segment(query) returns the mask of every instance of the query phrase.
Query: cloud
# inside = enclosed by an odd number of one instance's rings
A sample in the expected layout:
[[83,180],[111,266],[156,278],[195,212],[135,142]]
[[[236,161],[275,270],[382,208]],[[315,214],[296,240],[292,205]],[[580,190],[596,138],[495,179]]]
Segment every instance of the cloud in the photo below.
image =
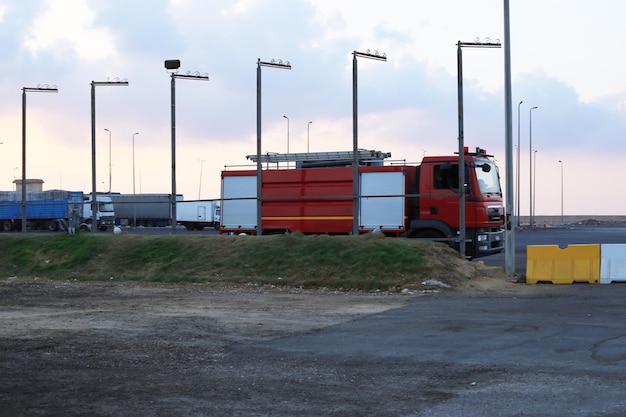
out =
[[62,1],[46,0],[44,9],[39,16],[35,18],[32,29],[24,41],[24,45],[35,55],[41,51],[55,51],[55,55],[62,51],[70,50],[78,56],[79,60],[94,61],[116,58],[115,36],[107,27],[94,27],[95,12],[89,8],[87,0],[66,0]]

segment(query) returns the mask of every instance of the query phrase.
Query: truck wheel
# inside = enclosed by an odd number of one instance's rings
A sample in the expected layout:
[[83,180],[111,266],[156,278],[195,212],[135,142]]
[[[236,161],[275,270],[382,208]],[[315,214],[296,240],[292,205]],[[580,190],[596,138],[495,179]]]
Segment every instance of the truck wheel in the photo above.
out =
[[59,231],[58,230],[58,224],[56,221],[52,220],[53,221],[48,221],[46,224],[46,229],[51,232]]
[[10,220],[6,220],[2,222],[2,231],[7,232],[12,231],[13,229],[13,225],[11,221]]

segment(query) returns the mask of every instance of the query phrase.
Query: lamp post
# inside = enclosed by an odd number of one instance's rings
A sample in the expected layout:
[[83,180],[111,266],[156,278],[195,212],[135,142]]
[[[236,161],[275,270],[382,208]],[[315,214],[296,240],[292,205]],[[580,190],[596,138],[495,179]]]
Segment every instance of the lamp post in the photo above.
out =
[[283,115],[283,119],[284,117],[287,121],[287,153],[289,153],[289,148],[290,130],[290,123],[289,118],[285,115]]
[[563,164],[562,160],[559,160],[560,167],[561,181],[561,224],[564,224],[564,211],[563,206],[564,208],[563,199]]
[[[135,136],[139,134],[139,132],[135,132],[132,136],[132,164],[133,176],[132,174],[133,180],[133,196],[135,196],[135,143]],[[133,204],[133,227],[137,228],[136,227],[136,204]]]
[[530,194],[529,199],[530,197],[529,218],[529,226],[532,227],[533,225],[533,197],[532,192],[533,176],[532,167],[533,169],[532,152],[533,152],[532,145],[532,111],[538,108],[538,106],[533,106],[535,107],[530,108],[529,113],[529,184]]
[[198,160],[200,163],[200,170],[199,185],[198,200],[202,199],[201,198],[201,193],[202,175],[202,170],[205,160],[202,160],[198,159]]
[[501,48],[499,41],[493,42],[488,38],[483,41],[477,38],[474,42],[464,42],[458,41],[457,45],[458,91],[458,145],[459,163],[458,167],[459,197],[459,252],[461,257],[465,259],[466,253],[465,196],[465,162],[464,139],[464,125],[463,102],[462,47],[483,48]]
[[92,199],[91,203],[92,213],[91,231],[94,232],[97,230],[97,212],[98,205],[97,201],[96,180],[96,142],[95,140],[96,132],[95,89],[96,86],[128,86],[128,81],[116,79],[111,81],[98,82],[94,81],[91,82],[91,127],[92,167]]
[[520,111],[521,105],[523,101],[518,102],[518,125],[517,144],[517,148],[516,181],[516,224],[518,228],[520,225],[520,155],[521,151],[520,146]]
[[23,87],[22,90],[22,165],[21,198],[21,232],[26,234],[27,226],[26,203],[26,92],[40,92],[57,93],[58,91],[57,86],[42,85],[34,88],[28,87]]
[[309,153],[310,135],[310,126],[313,122],[314,121],[309,121],[307,125],[307,153]]
[[535,218],[536,212],[535,213],[536,204],[536,160],[537,152],[536,148],[533,152],[534,156],[533,170],[534,170],[533,174],[532,195],[532,213],[533,219],[535,222]]
[[[511,226],[511,222],[514,215],[513,182],[513,160],[512,105],[512,88],[510,26],[509,0],[504,0],[503,10],[504,36],[504,78],[505,112],[505,183],[506,187],[505,208],[506,221],[505,238],[505,272],[510,276],[515,275],[515,228]],[[519,209],[518,211],[518,222],[519,220]]]
[[111,158],[111,132],[109,129],[105,128],[104,130],[108,132],[109,138],[109,190],[109,194],[111,194],[112,171]]
[[133,195],[135,195],[135,174],[136,170],[135,169],[135,136],[139,134],[139,132],[136,132],[132,134],[132,159],[133,179]]
[[172,227],[172,233],[174,233],[176,229],[177,216],[176,215],[176,162],[175,143],[176,139],[175,110],[175,79],[177,78],[206,81],[210,80],[207,74],[196,73],[178,74],[178,70],[180,67],[180,60],[165,60],[164,65],[166,69],[170,72],[171,80],[171,176],[172,188],[171,205]]
[[289,61],[275,60],[273,59],[269,62],[260,61],[260,57],[257,61],[257,69],[256,73],[257,77],[257,148],[257,196],[257,216],[256,220],[257,226],[256,234],[259,236],[262,235],[262,165],[261,161],[262,143],[261,124],[262,126],[262,113],[261,78],[261,67],[268,67],[291,70],[291,66]]
[[386,62],[387,58],[385,53],[380,54],[376,50],[372,53],[369,49],[364,52],[353,51],[353,153],[352,157],[353,175],[353,235],[358,236],[359,232],[360,192],[359,174],[358,133],[358,100],[357,57],[359,57]]

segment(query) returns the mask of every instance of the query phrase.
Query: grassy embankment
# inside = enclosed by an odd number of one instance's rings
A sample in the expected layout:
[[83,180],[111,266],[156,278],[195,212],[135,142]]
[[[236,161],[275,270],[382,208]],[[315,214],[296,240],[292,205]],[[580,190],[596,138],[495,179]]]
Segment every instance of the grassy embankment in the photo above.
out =
[[306,236],[299,234],[256,237],[252,236],[191,236],[187,235],[147,236],[79,233],[76,237],[65,234],[0,234],[0,279],[28,279],[41,278],[55,280],[100,281],[125,281],[171,283],[202,283],[222,286],[247,284],[295,286],[305,288],[322,288],[372,290],[378,289],[385,290],[417,285],[437,269],[446,268],[445,259],[463,263],[455,252],[441,244],[405,239],[385,238],[379,235],[347,236]]

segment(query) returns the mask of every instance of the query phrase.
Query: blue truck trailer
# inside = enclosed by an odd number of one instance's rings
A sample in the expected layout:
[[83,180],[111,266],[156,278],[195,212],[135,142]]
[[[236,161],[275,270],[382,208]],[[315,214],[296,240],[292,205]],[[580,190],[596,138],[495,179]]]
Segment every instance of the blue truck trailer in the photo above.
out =
[[[53,231],[62,230],[67,230],[73,209],[77,211],[79,218],[83,218],[84,197],[82,192],[76,192],[60,190],[51,190],[47,191],[26,191],[26,216],[27,228]],[[6,191],[0,193],[0,231],[22,230],[22,191]]]

